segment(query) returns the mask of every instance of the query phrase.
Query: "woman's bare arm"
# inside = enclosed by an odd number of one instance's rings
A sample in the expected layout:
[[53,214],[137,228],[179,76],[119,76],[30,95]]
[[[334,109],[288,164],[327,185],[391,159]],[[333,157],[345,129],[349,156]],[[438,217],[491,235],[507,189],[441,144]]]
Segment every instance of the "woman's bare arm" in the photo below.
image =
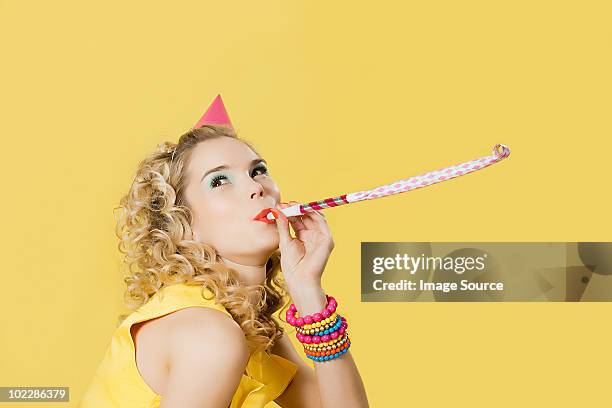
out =
[[[364,385],[361,378],[357,367],[349,350],[341,356],[331,360],[320,362],[314,362],[315,372],[319,389],[320,401],[323,407],[335,407],[340,406],[350,408],[360,408],[369,407]],[[292,291],[294,303],[301,316],[310,315],[319,312],[326,307],[327,301],[322,287],[318,284],[304,284]],[[342,314],[340,304],[338,313]],[[318,400],[313,402],[318,405]]]
[[288,337],[287,333],[284,333],[280,340],[275,343],[271,351],[275,354],[294,362],[298,366],[298,370],[292,381],[280,396],[275,399],[275,403],[284,408],[321,408],[319,392],[317,381],[314,370],[302,359]]
[[169,373],[160,408],[199,408],[204,407],[225,408],[229,405],[238,386],[249,358],[249,351],[244,334],[238,324],[220,311],[208,308],[195,307],[183,310],[181,316],[173,322],[168,335],[168,355]]
[[[281,252],[281,268],[289,293],[300,316],[312,315],[324,309],[327,305],[327,300],[321,284],[321,279],[330,255],[335,246],[331,232],[324,215],[318,211],[309,211],[298,217],[287,218],[281,210],[289,205],[299,204],[293,200],[288,203],[278,203],[274,212],[279,236],[279,245]],[[324,408],[339,407],[356,408],[369,407],[364,385],[350,351],[346,352],[340,356],[331,360],[314,362],[315,371],[319,392],[320,402],[314,397],[309,397],[316,405],[320,404]],[[290,232],[290,225],[296,233],[295,239]],[[339,313],[343,313],[340,305]]]

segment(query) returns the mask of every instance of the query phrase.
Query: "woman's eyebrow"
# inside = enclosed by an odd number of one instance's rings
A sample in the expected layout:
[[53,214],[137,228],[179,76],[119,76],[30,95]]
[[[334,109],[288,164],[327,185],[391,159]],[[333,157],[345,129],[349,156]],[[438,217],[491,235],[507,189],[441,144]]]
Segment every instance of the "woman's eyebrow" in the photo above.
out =
[[[204,173],[200,181],[200,182],[209,174],[213,172],[221,170],[227,169],[230,167],[227,165],[221,165],[210,169]],[[263,163],[267,165],[267,161],[261,158],[259,158],[251,161],[250,166],[260,163],[264,162]]]

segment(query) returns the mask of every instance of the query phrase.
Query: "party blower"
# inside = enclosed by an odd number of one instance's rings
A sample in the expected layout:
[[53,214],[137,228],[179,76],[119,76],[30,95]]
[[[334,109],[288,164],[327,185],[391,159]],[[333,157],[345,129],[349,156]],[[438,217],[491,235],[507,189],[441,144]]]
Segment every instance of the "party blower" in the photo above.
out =
[[274,208],[266,208],[256,215],[253,219],[271,224],[275,222],[277,216],[275,212],[282,211],[287,217],[298,216],[316,210],[321,210],[346,204],[388,196],[413,190],[424,187],[467,174],[486,167],[498,162],[509,156],[510,152],[509,148],[502,144],[496,144],[493,149],[493,155],[484,157],[426,173],[409,178],[400,180],[368,190],[346,194],[331,198],[310,202],[306,204],[296,204],[279,210]]

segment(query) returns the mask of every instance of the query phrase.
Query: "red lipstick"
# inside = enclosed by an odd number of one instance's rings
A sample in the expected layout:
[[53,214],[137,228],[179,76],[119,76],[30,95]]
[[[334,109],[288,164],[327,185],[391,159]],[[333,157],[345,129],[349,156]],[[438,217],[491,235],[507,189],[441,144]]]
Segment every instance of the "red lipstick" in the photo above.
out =
[[[277,209],[273,208],[266,208],[262,210],[254,217],[253,216],[253,220],[260,221],[270,224],[275,223],[275,219],[279,217],[279,212]],[[267,218],[267,216],[270,212],[274,214],[274,219],[271,220]]]

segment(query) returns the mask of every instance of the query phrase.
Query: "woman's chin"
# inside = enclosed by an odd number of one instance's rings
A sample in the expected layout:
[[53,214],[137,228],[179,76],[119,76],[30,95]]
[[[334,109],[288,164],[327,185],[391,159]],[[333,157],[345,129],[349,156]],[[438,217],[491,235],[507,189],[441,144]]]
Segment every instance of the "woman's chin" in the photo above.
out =
[[254,232],[253,239],[252,241],[254,246],[263,250],[269,250],[273,251],[278,249],[280,241],[278,231],[275,225],[272,226],[275,228],[261,228]]

